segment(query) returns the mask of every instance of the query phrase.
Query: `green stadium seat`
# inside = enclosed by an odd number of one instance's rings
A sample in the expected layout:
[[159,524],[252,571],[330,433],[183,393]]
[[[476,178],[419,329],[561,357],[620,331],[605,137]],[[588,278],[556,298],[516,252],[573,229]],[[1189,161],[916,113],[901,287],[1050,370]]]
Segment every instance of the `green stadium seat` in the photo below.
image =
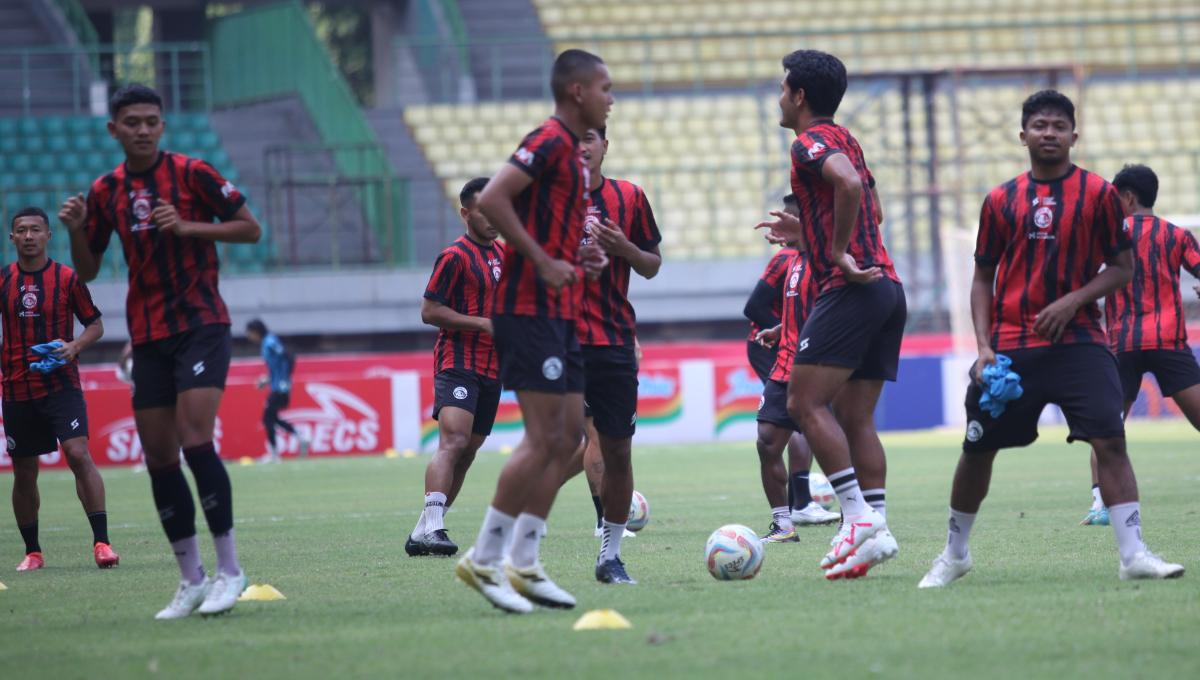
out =
[[8,134],[0,133],[0,154],[10,154],[17,153],[20,147],[20,137],[14,133]]
[[60,154],[67,151],[73,147],[73,139],[69,138],[65,133],[57,133],[46,137],[46,147],[49,152]]
[[67,124],[65,118],[58,116],[44,116],[37,119],[40,124],[41,131],[43,135],[48,136],[62,134],[67,132]]
[[197,137],[193,132],[187,131],[176,131],[170,134],[169,144],[164,144],[163,146],[172,150],[187,154],[196,148],[197,144]]
[[0,136],[5,137],[16,136],[18,129],[18,120],[20,119],[9,117],[2,117],[0,120]]
[[55,171],[59,166],[58,158],[54,155],[48,153],[35,156],[33,165],[36,172],[41,173],[47,173]]
[[71,190],[69,177],[67,173],[63,172],[53,172],[43,176],[43,182],[44,186],[53,189],[58,193],[65,195]]
[[45,150],[45,144],[42,137],[33,135],[21,137],[20,144],[21,149],[27,153],[39,154]]
[[40,135],[40,126],[35,118],[24,117],[19,119],[17,133],[24,137],[32,137]]
[[30,172],[33,168],[32,156],[25,154],[15,154],[9,157],[9,166],[12,171],[18,173],[25,173]]
[[0,174],[0,190],[19,185],[21,175],[14,173],[5,172]]
[[69,132],[76,136],[87,136],[91,134],[93,129],[90,116],[72,116],[66,120],[66,127]]
[[84,171],[76,171],[70,174],[70,183],[72,191],[81,193],[85,193],[97,176],[98,174]]
[[198,133],[196,139],[198,148],[206,153],[216,149],[220,148],[220,140],[217,134],[209,129]]
[[109,119],[104,116],[95,116],[87,118],[94,136],[109,138],[108,127]]

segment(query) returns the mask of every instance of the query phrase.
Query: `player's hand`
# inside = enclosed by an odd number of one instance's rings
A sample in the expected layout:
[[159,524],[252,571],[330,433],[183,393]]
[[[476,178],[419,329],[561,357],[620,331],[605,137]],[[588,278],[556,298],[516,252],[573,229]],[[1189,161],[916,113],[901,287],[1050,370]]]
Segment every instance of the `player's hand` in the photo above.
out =
[[592,225],[591,232],[596,241],[605,253],[630,259],[631,249],[636,251],[636,247],[629,241],[616,223],[606,217],[601,224]]
[[802,236],[802,224],[797,217],[784,211],[774,210],[769,213],[775,220],[764,220],[756,225],[754,229],[767,229],[766,239],[771,243],[784,244],[799,240]]
[[609,264],[609,259],[604,250],[600,246],[593,244],[580,246],[579,251],[580,264],[587,278],[595,281]]
[[69,363],[75,360],[79,353],[80,349],[74,341],[66,341],[60,338],[53,341],[63,344],[58,349],[54,350],[54,354],[63,360]]
[[1079,306],[1071,295],[1066,295],[1047,306],[1036,316],[1033,329],[1037,335],[1053,343],[1058,342],[1067,326],[1076,314]]
[[494,337],[494,326],[492,320],[489,318],[480,318],[480,331]]
[[551,288],[557,290],[577,282],[576,268],[565,260],[547,258],[537,268],[538,277]]
[[86,220],[87,214],[86,200],[82,194],[77,194],[64,201],[58,213],[59,220],[66,226],[69,232],[77,231],[82,227]]
[[151,222],[155,224],[160,231],[168,232],[172,232],[179,236],[184,236],[182,228],[184,223],[181,221],[174,206],[161,198],[157,198],[157,205],[153,210],[151,214]]
[[996,363],[996,355],[994,350],[990,347],[985,347],[980,349],[978,358],[970,370],[971,377],[976,383],[983,384],[982,372],[985,367]]
[[773,347],[777,345],[779,341],[781,333],[781,326],[777,326],[772,328],[759,331],[755,336],[754,341],[764,347]]
[[866,284],[874,282],[880,279],[883,275],[882,270],[875,265],[864,270],[859,268],[854,258],[847,252],[836,259],[835,262],[845,277],[848,282],[859,284]]

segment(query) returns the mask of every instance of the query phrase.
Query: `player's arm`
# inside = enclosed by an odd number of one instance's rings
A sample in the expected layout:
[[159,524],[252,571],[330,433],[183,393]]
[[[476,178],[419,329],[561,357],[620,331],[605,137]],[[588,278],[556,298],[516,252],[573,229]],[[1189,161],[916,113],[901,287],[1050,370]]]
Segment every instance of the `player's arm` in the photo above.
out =
[[151,212],[151,221],[162,231],[173,232],[182,237],[190,237],[219,242],[238,243],[256,243],[261,237],[261,227],[248,208],[244,205],[240,207],[231,219],[215,223],[186,221],[180,219],[175,207],[159,197],[157,207]]
[[780,291],[769,283],[760,279],[746,302],[743,312],[744,316],[761,328],[770,328],[779,324],[780,320],[773,312],[773,304],[780,296]]
[[994,300],[995,264],[984,264],[977,261],[975,265],[970,296],[971,317],[977,345],[978,358],[971,370],[971,376],[980,382],[982,369],[987,365],[995,363],[996,359],[995,353],[991,345],[991,312]]
[[450,307],[435,300],[425,298],[422,303],[421,316],[423,323],[450,331],[471,331],[492,334],[493,330],[491,319],[463,314],[456,311]]
[[662,263],[660,248],[656,244],[647,250],[641,248],[628,239],[618,225],[611,220],[606,218],[602,224],[595,224],[592,228],[592,233],[601,247],[607,254],[623,258],[629,262],[633,270],[646,279],[651,279],[657,275]]
[[882,224],[884,219],[884,215],[879,195],[876,186],[872,185],[870,191],[874,208],[876,223],[878,224]]
[[883,272],[877,267],[871,267],[862,271],[847,251],[850,239],[858,220],[864,187],[862,179],[848,157],[842,153],[837,153],[828,157],[821,167],[821,177],[832,186],[834,191],[834,233],[827,256],[838,266],[849,281],[857,283],[866,283],[879,279]]
[[539,277],[549,286],[556,289],[575,283],[577,278],[575,266],[568,262],[551,258],[524,228],[513,206],[514,199],[531,184],[534,178],[511,164],[506,164],[492,178],[481,192],[478,199],[480,210],[505,240],[507,247],[513,248],[521,255],[533,263]]
[[67,341],[60,338],[55,341],[62,343],[62,347],[55,351],[58,356],[68,362],[74,361],[81,353],[100,339],[103,335],[103,324],[101,318],[97,318],[85,326],[83,332],[74,341]]
[[88,216],[87,202],[82,194],[77,194],[64,201],[57,216],[68,230],[72,263],[78,277],[85,282],[94,280],[99,272],[102,253],[94,253],[85,226]]
[[765,347],[773,347],[777,345],[779,341],[782,331],[782,327],[780,323],[772,327],[759,331],[754,338],[755,342]]
[[1036,316],[1033,329],[1039,336],[1056,343],[1080,307],[1106,296],[1125,286],[1132,281],[1134,270],[1133,253],[1131,249],[1124,249],[1114,255],[1106,256],[1104,268],[1084,286],[1068,293],[1048,305]]

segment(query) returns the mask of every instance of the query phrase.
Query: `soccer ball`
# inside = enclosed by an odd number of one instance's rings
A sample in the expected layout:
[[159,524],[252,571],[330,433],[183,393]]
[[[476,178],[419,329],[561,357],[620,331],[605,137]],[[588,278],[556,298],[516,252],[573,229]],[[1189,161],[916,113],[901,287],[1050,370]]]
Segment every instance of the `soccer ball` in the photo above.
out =
[[827,510],[833,510],[837,502],[836,496],[832,487],[829,481],[823,474],[815,472],[811,472],[809,478],[810,495],[814,501]]
[[645,528],[649,520],[649,506],[644,496],[635,490],[632,494],[629,514],[626,526],[630,531],[637,532]]
[[708,539],[705,551],[707,568],[714,578],[721,580],[743,580],[753,578],[760,570],[764,557],[764,551],[759,538],[754,531],[743,525],[732,524],[723,526],[712,533]]

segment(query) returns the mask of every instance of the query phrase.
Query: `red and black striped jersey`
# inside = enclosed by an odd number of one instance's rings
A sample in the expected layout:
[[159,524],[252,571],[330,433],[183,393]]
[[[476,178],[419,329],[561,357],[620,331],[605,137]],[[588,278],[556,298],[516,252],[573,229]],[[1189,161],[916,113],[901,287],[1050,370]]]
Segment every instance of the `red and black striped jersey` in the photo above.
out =
[[65,389],[80,389],[78,365],[73,362],[46,374],[30,370],[28,365],[42,358],[32,352],[32,346],[60,339],[66,341],[74,341],[74,320],[78,319],[85,327],[102,317],[86,286],[71,267],[47,259],[46,265],[39,270],[31,272],[22,270],[15,262],[0,270],[0,313],[3,317],[2,362],[4,399],[14,401],[38,399]]
[[[610,255],[610,263],[596,280],[585,279],[580,313],[576,320],[577,335],[582,345],[630,346],[634,344],[636,316],[628,297],[631,266],[626,259]],[[608,219],[617,224],[629,241],[643,251],[651,251],[662,241],[651,207],[643,189],[627,181],[605,178],[600,186],[590,193],[585,221],[583,245],[592,243],[591,226]]]
[[1131,283],[1106,298],[1105,311],[1109,341],[1112,349],[1117,352],[1150,349],[1165,349],[1180,350],[1188,348],[1183,303],[1180,288],[1180,268],[1185,269],[1195,277],[1200,278],[1200,247],[1191,232],[1153,215],[1131,215],[1125,219],[1124,228],[1131,238],[1135,249],[1135,273]]
[[[575,263],[583,231],[588,180],[588,171],[580,153],[578,137],[557,117],[552,117],[526,136],[508,162],[528,174],[534,180],[513,202],[518,217],[527,231],[549,257]],[[533,264],[512,247],[505,250],[504,275],[496,294],[495,313],[566,319],[576,319],[581,292],[578,284],[554,290],[541,281]],[[582,268],[576,265],[578,278],[584,279]]]
[[799,334],[811,310],[818,293],[816,281],[807,254],[788,249],[791,254],[787,262],[787,275],[781,298],[781,330],[775,362],[770,375],[772,381],[788,382],[792,370]]
[[[423,297],[448,307],[461,314],[479,317],[490,317],[495,290],[501,280],[504,249],[499,241],[494,241],[489,245],[482,245],[463,235],[440,253]],[[469,370],[488,378],[497,378],[498,366],[492,336],[482,332],[440,329],[435,346],[435,373],[452,368]]]
[[[1052,180],[1036,180],[1027,172],[993,189],[983,203],[974,258],[979,265],[996,267],[993,306],[991,312],[991,346],[998,351],[1051,345],[1033,331],[1036,316],[1053,301],[1088,284],[1108,258],[1133,245],[1122,227],[1123,212],[1116,189],[1099,176],[1073,165],[1064,177]],[[1059,342],[1107,344],[1097,303],[1091,302],[1080,307],[1075,317],[1066,327]]]
[[[778,291],[779,295],[774,301],[772,308],[772,314],[777,320],[782,318],[782,305],[785,276],[788,271],[788,263],[791,257],[796,252],[793,248],[785,246],[775,253],[766,266],[762,275],[759,280]],[[749,334],[746,340],[754,341],[758,333],[763,329],[751,320]]]
[[95,181],[88,195],[86,231],[91,251],[98,256],[105,251],[114,231],[121,241],[129,271],[126,313],[131,342],[138,346],[206,325],[231,323],[228,312],[218,290],[218,252],[214,241],[160,232],[149,216],[160,200],[173,205],[182,221],[207,222],[230,220],[245,203],[245,197],[207,162],[170,152],[161,152],[155,164],[145,172],[131,173],[125,163]]
[[796,198],[810,265],[820,292],[845,285],[846,281],[839,267],[828,256],[835,232],[833,186],[822,178],[822,167],[829,158],[839,153],[845,155],[857,171],[864,186],[857,222],[849,239],[847,251],[862,269],[877,265],[888,278],[900,282],[881,237],[873,192],[867,188],[874,186],[874,179],[867,166],[861,147],[847,129],[827,119],[818,122],[797,136],[791,146],[791,187]]

